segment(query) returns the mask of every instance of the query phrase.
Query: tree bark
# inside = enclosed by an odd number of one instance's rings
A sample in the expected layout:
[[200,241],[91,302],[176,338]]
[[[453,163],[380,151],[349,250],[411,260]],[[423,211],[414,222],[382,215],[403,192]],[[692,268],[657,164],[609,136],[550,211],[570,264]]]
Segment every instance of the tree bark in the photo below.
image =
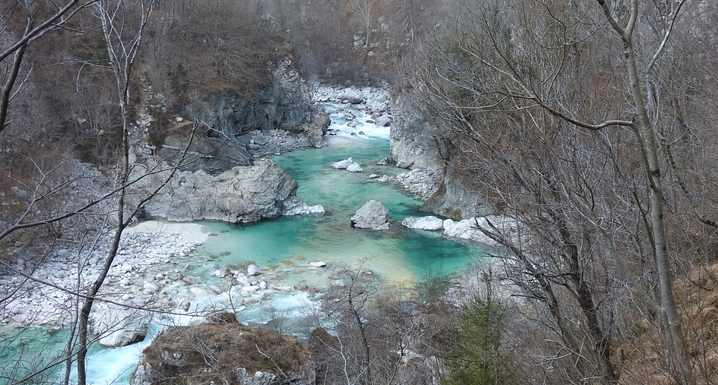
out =
[[637,68],[636,55],[633,43],[633,34],[638,17],[638,0],[632,0],[630,17],[625,29],[621,27],[613,16],[605,0],[596,0],[601,6],[610,24],[620,37],[623,43],[631,95],[638,120],[638,125],[633,128],[639,140],[644,163],[644,167],[650,190],[650,220],[653,239],[653,250],[660,292],[666,338],[671,349],[673,376],[682,384],[695,384],[689,355],[685,345],[680,316],[675,301],[672,285],[672,278],[668,253],[663,210],[664,200],[660,165],[654,127],[648,115],[643,97],[644,93],[640,85],[640,79]]

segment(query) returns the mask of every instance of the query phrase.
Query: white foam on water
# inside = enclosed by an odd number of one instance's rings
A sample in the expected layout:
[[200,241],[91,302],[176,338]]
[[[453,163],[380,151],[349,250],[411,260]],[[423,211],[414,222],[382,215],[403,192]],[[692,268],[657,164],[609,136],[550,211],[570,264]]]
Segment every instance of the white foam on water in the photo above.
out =
[[[328,138],[335,137],[350,137],[360,139],[389,139],[390,135],[390,127],[381,127],[373,123],[372,117],[362,110],[358,110],[354,106],[346,104],[341,104],[327,103],[325,107],[330,116],[332,122],[329,127],[329,133]],[[343,117],[347,114],[354,116],[352,120],[348,120]],[[356,126],[351,127],[352,123]]]
[[[144,341],[126,346],[115,348],[100,348],[96,351],[88,355],[87,364],[87,374],[88,384],[95,385],[122,384],[128,384],[138,362],[142,354],[142,351],[149,346],[154,338],[164,326],[156,322],[151,322],[149,327],[148,334]],[[77,373],[76,366],[73,366],[70,379],[71,383],[76,383],[77,379]]]

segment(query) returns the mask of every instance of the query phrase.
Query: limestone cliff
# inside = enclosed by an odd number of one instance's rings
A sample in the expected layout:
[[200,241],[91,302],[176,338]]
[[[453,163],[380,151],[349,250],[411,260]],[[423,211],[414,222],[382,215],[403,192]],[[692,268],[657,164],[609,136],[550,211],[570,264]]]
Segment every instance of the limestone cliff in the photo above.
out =
[[[440,124],[420,108],[419,98],[410,90],[402,90],[394,97],[392,108],[394,116],[390,141],[392,157],[399,167],[412,169],[412,174],[420,174],[413,179],[426,180],[429,186],[420,186],[422,190],[433,192],[420,210],[457,220],[493,213],[485,197],[476,193],[474,188],[475,184],[471,175],[455,172],[452,160],[459,149],[451,144],[450,131],[440,129]],[[444,176],[439,178],[430,177],[437,174]]]
[[402,91],[395,97],[391,108],[394,120],[391,129],[390,139],[391,155],[397,166],[401,168],[423,169],[440,168],[444,167],[444,161],[441,156],[441,142],[437,139],[439,135],[439,129],[427,120],[420,111],[416,97],[409,91]]
[[186,108],[187,113],[191,119],[201,122],[208,128],[208,135],[216,137],[237,138],[256,130],[266,132],[272,130],[282,130],[305,137],[309,146],[322,146],[322,135],[326,133],[328,124],[325,113],[318,109],[313,109],[310,93],[307,85],[294,68],[290,58],[282,58],[271,72],[268,85],[252,95],[242,95],[231,89],[223,89],[210,92],[205,99],[192,101]]

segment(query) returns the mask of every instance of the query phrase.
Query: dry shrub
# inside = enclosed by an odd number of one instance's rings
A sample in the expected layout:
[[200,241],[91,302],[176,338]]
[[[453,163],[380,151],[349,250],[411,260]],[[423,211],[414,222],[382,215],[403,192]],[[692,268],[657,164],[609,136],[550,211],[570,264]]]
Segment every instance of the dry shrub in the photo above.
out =
[[310,361],[310,354],[298,338],[281,334],[269,329],[248,327],[238,323],[219,323],[167,328],[144,352],[143,364],[148,362],[153,368],[153,378],[155,383],[175,383],[180,384],[195,383],[224,382],[235,383],[237,369],[244,368],[250,375],[258,371],[288,375],[306,367]]

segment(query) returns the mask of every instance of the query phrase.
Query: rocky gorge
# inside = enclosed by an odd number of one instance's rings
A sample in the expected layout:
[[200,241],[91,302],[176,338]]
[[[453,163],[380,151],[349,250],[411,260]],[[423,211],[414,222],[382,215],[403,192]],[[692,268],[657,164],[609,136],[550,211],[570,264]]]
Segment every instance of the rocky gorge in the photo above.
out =
[[[109,346],[121,346],[143,339],[153,319],[181,314],[194,317],[231,308],[238,299],[242,307],[265,301],[275,295],[310,289],[288,285],[275,278],[271,267],[260,266],[261,276],[256,268],[217,270],[214,275],[230,284],[208,285],[191,271],[193,250],[211,236],[195,224],[146,221],[125,230],[122,245],[101,293],[103,300],[93,312],[92,331],[101,338],[99,343]],[[297,194],[298,184],[274,161],[263,158],[262,152],[281,152],[305,144],[316,147],[318,143],[297,138],[303,135],[274,128],[267,131],[256,130],[245,133],[232,140],[222,139],[224,145],[236,152],[220,165],[213,162],[207,171],[196,165],[178,170],[165,187],[142,208],[145,216],[171,222],[190,222],[208,220],[246,224],[287,215],[324,213],[322,205],[309,206]],[[88,249],[60,249],[38,266],[29,266],[19,258],[12,267],[17,274],[0,279],[4,291],[21,285],[24,295],[2,310],[2,319],[20,325],[46,325],[52,331],[70,319],[73,294],[94,280],[108,251],[107,240],[103,238]],[[388,91],[369,88],[321,87],[314,89],[314,99],[323,109],[323,102],[352,108],[372,117],[371,121],[394,126]],[[396,183],[412,193],[426,198],[435,194],[442,182],[443,169],[417,162],[401,165],[416,167],[395,176],[366,175],[367,181],[376,179],[376,183]],[[130,200],[152,191],[167,178],[173,167],[170,161],[157,162],[146,147],[138,146],[133,167],[138,182],[132,185]],[[431,218],[418,218],[403,225],[423,231],[444,230],[444,234],[465,239],[482,240],[468,218],[459,228],[454,222]],[[360,136],[372,133],[353,129],[356,117],[347,109],[343,114],[346,124],[342,131],[326,131],[329,136]],[[199,141],[207,149],[216,147],[217,137],[208,136]],[[359,164],[350,159],[343,168],[361,174],[363,170]],[[250,154],[246,165],[232,165],[237,154]],[[162,151],[179,151],[188,142],[173,142]],[[308,261],[306,269],[322,269],[327,265],[321,261]],[[386,230],[391,223],[385,218],[374,228]],[[205,154],[205,150],[193,147],[194,154]],[[409,159],[410,155],[397,153],[396,158]],[[31,269],[33,280],[26,280]],[[206,154],[202,159],[213,159]],[[382,165],[390,162],[379,160]]]
[[[324,211],[321,205],[310,206],[296,196],[297,184],[283,169],[269,159],[258,159],[249,166],[237,166],[216,175],[200,170],[178,172],[166,188],[145,206],[144,214],[173,222],[189,222],[205,220],[214,220],[232,223],[251,223],[283,215],[320,214]],[[23,324],[54,324],[61,320],[71,293],[97,277],[99,265],[107,251],[106,243],[100,242],[90,250],[61,249],[51,255],[38,267],[26,266],[24,260],[18,258],[13,267],[18,275],[1,277],[0,283],[6,291],[24,281],[25,296],[2,309],[3,319]],[[118,286],[108,285],[119,295],[113,299],[118,301],[134,299],[139,307],[162,288],[154,277],[141,278],[147,266],[170,264],[176,257],[186,255],[206,239],[207,234],[202,234],[198,225],[186,224],[147,225],[128,228],[109,277]],[[392,126],[392,158],[398,166],[420,166],[394,177],[376,177],[385,183],[395,181],[411,192],[427,198],[437,193],[440,185],[447,183],[436,158],[430,164],[425,158],[418,142],[405,143],[401,138],[408,131],[425,128],[425,122],[415,126],[416,122],[406,118],[398,118],[394,116],[395,122]],[[382,116],[390,116],[389,96],[387,92],[371,88],[320,87],[316,89],[314,97],[319,103],[333,102],[360,105],[360,109]],[[428,218],[403,221],[405,226],[423,230],[443,230],[447,236],[488,243],[492,242],[472,227],[473,217],[464,218],[460,221],[444,221],[438,226],[439,220]],[[143,178],[133,187],[138,192],[149,189],[163,178],[163,172],[154,173],[151,178]],[[173,269],[160,274],[163,278],[159,282],[183,281],[181,270]],[[163,310],[172,310],[184,300],[166,301]],[[36,282],[26,280],[22,275],[29,268],[33,268]],[[135,171],[143,176],[150,166],[137,162]],[[386,228],[387,224],[385,220],[376,227]],[[120,294],[121,290],[136,294]],[[84,262],[75,268],[78,259]],[[406,113],[402,106],[397,110]]]

